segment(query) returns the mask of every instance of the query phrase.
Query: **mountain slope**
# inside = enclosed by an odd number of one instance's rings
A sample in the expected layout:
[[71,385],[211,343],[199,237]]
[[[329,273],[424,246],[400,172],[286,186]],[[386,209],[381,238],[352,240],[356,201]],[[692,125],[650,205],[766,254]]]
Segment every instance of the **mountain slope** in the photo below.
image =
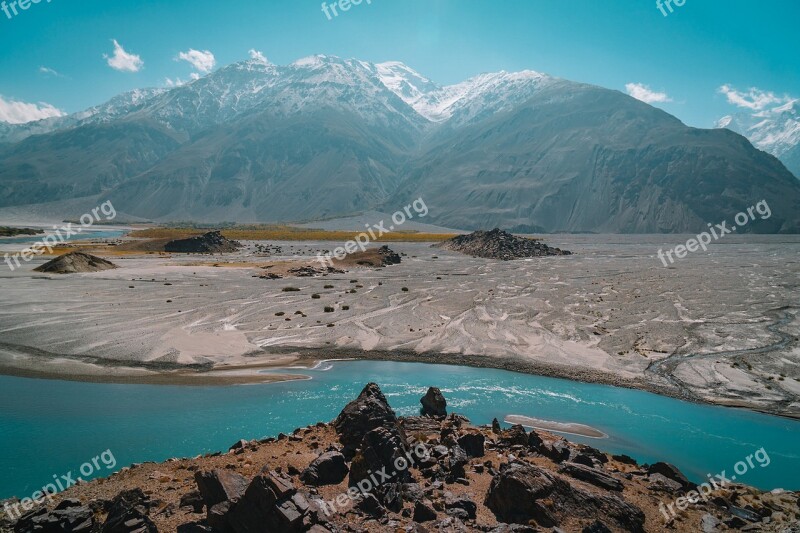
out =
[[[256,59],[233,64],[181,87],[128,93],[86,112],[27,127],[28,137],[0,148],[0,207],[103,195],[128,214],[154,220],[280,222],[349,215],[378,207],[390,213],[420,195],[428,203],[432,222],[449,227],[475,229],[498,226],[523,231],[696,232],[766,198],[773,210],[772,218],[745,228],[750,231],[800,232],[800,183],[773,157],[758,150],[740,135],[724,130],[700,130],[687,127],[672,116],[615,91],[559,79],[532,71],[484,74],[453,86],[441,87],[399,62],[372,64],[318,54],[281,67]],[[25,137],[24,130],[13,128],[16,138]]]

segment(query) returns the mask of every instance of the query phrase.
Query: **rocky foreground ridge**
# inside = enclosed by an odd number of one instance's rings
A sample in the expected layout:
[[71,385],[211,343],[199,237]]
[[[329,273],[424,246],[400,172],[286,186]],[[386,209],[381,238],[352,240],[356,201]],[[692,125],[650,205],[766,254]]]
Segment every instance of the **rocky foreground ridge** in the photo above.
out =
[[564,255],[571,255],[571,252],[557,248],[552,248],[538,240],[528,238],[518,237],[500,229],[496,228],[490,231],[478,231],[464,235],[460,235],[433,245],[438,248],[463,253],[475,257],[494,259],[507,260],[536,257]]
[[766,493],[734,483],[672,515],[664,507],[697,488],[670,464],[639,465],[628,456],[611,456],[588,446],[573,444],[557,436],[516,426],[503,430],[495,419],[492,426],[473,427],[462,415],[446,414],[446,401],[440,391],[432,387],[421,401],[423,417],[397,417],[377,385],[368,383],[357,399],[349,403],[332,423],[321,423],[261,441],[239,441],[227,453],[135,465],[104,479],[77,485],[54,497],[52,503],[12,521],[0,511],[0,532],[144,533],[175,531],[182,533],[327,532],[425,532],[429,531],[554,532],[759,531],[800,532],[799,493],[778,491]]

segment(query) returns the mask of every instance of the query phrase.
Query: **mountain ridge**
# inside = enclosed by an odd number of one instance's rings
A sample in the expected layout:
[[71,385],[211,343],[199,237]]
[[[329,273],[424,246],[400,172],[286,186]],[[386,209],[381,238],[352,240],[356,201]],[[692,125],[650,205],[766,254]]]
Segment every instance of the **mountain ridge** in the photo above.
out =
[[800,232],[800,217],[791,206],[800,202],[800,183],[775,158],[756,149],[742,135],[689,128],[673,116],[616,91],[548,76],[534,71],[485,73],[455,85],[441,87],[401,62],[375,63],[316,54],[283,66],[255,59],[234,63],[177,88],[131,91],[84,112],[0,132],[0,207],[105,195],[127,214],[152,220],[283,222],[350,215],[376,208],[391,211],[411,197],[425,197],[434,224],[467,230],[494,227],[547,232],[692,232],[766,198],[773,207],[774,218],[746,229],[765,232]]

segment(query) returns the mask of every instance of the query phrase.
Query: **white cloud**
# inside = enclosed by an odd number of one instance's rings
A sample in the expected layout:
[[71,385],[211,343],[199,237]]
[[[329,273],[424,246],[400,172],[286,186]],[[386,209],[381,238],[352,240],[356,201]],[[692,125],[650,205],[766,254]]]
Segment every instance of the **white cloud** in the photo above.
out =
[[639,83],[629,83],[625,85],[627,92],[630,96],[646,103],[661,103],[672,102],[672,100],[666,93],[653,91],[646,85]]
[[47,75],[51,75],[57,77],[63,77],[60,73],[53,69],[45,66],[40,66],[39,69],[39,73]]
[[52,117],[64,116],[66,113],[49,104],[43,102],[37,103],[28,103],[4,99],[0,94],[0,121],[12,124],[20,124]]
[[103,55],[110,67],[116,70],[126,72],[137,72],[143,67],[144,63],[139,55],[132,54],[128,53],[115,39],[111,41],[114,43],[114,54],[110,57],[106,54]]
[[213,53],[207,50],[205,51],[200,51],[192,49],[188,51],[179,53],[177,60],[183,60],[188,62],[197,70],[205,74],[209,72],[214,68],[216,61]]
[[166,78],[165,81],[166,86],[171,88],[174,87],[179,87],[185,84],[187,82],[185,82],[179,78],[174,79],[174,80],[170,78]]
[[745,92],[738,91],[729,85],[725,84],[719,88],[719,92],[727,97],[728,103],[755,111],[759,111],[774,104],[783,104],[793,101],[789,96],[779,97],[772,92],[764,91],[754,87]]
[[269,62],[265,55],[260,51],[253,49],[252,49],[248,51],[251,58],[251,59],[255,60],[264,64],[268,64]]

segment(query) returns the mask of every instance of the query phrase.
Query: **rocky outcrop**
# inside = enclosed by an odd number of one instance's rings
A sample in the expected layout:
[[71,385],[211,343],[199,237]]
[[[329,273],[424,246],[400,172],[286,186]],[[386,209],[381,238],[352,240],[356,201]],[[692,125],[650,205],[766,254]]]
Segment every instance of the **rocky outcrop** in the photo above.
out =
[[641,509],[615,496],[609,495],[596,495],[573,486],[563,478],[539,467],[523,462],[515,462],[501,466],[501,471],[493,478],[486,497],[486,505],[504,522],[527,524],[532,520],[542,527],[556,527],[568,516],[579,516],[587,518],[612,520],[617,526],[632,532],[644,532],[645,516]]
[[57,257],[34,269],[34,271],[53,274],[63,274],[80,273],[97,272],[119,268],[113,262],[82,252],[75,251]]
[[242,245],[237,241],[230,240],[226,238],[218,231],[212,231],[202,235],[170,241],[165,244],[164,251],[172,253],[202,253],[206,254],[223,253],[231,253],[237,251]]
[[367,433],[379,427],[390,428],[398,428],[398,418],[391,408],[377,384],[369,383],[354,401],[350,402],[341,412],[332,424],[339,436],[339,440],[344,447],[343,452],[346,457],[352,458]]
[[460,235],[433,245],[435,247],[458,252],[475,257],[504,260],[510,260],[524,258],[563,255],[571,255],[572,252],[550,247],[538,240],[528,238],[518,237],[497,228],[490,231],[478,231],[465,235]]
[[419,400],[422,405],[421,414],[429,416],[447,416],[446,405],[446,401],[439,388],[434,387],[430,387],[425,395]]

